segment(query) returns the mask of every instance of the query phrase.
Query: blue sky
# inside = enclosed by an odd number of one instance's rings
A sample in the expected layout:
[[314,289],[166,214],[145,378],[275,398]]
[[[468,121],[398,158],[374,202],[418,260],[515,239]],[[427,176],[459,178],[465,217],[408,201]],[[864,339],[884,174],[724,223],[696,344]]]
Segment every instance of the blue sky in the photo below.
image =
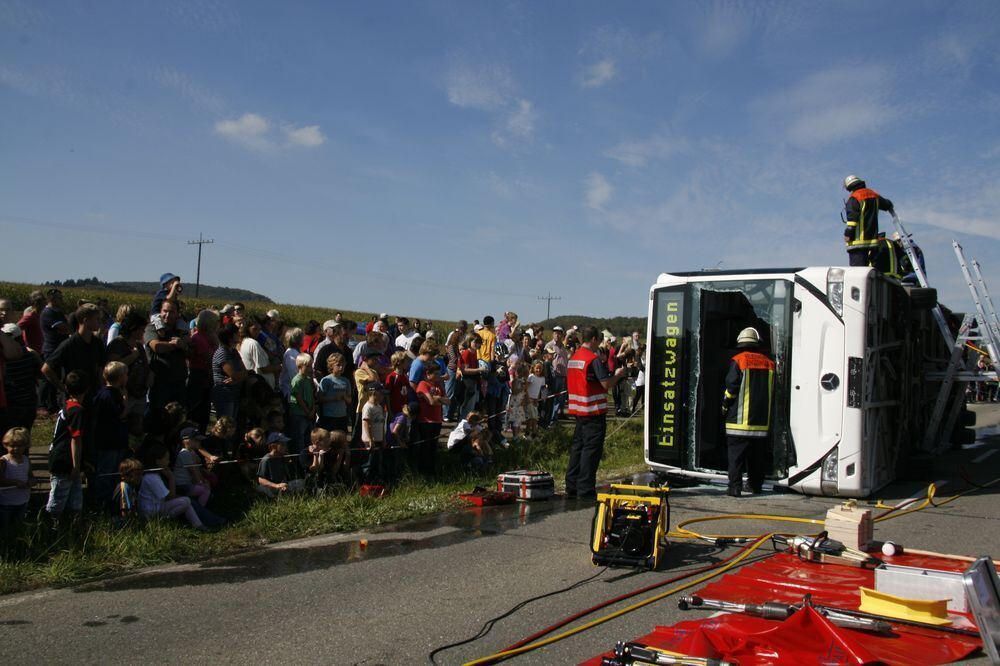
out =
[[470,320],[514,308],[526,321],[545,317],[544,294],[561,295],[553,314],[643,315],[648,287],[662,271],[845,263],[841,236],[842,178],[854,172],[891,200],[926,252],[931,280],[956,310],[971,308],[949,241],[955,237],[983,264],[989,282],[1000,265],[1000,6],[997,2],[380,2],[376,3],[126,2],[0,2],[0,279],[27,281],[96,275],[105,280],[153,280],[168,270],[194,282],[196,250],[184,242],[203,233],[217,242],[205,248],[202,281],[257,290],[279,301]]

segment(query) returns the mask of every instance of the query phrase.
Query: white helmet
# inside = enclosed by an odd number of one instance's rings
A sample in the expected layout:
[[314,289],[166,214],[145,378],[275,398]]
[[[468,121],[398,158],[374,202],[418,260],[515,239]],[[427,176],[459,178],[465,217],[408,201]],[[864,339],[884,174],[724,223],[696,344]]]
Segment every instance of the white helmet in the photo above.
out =
[[863,182],[861,178],[857,176],[852,174],[847,176],[844,180],[844,186],[845,190],[849,190],[855,184]]
[[760,337],[758,332],[755,328],[747,327],[740,332],[737,339],[737,346],[750,345],[757,346],[760,342]]

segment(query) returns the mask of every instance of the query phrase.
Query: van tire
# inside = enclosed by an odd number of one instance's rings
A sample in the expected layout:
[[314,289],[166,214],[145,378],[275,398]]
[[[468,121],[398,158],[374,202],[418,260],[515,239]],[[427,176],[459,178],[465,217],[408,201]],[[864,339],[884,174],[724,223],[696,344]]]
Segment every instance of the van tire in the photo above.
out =
[[976,431],[970,428],[957,428],[952,435],[951,441],[954,446],[958,446],[962,445],[971,444],[976,441]]
[[915,310],[929,310],[935,307],[938,303],[936,289],[927,287],[904,286],[910,301],[911,308]]
[[970,410],[966,407],[958,414],[957,425],[962,426],[971,427],[976,424],[976,413]]

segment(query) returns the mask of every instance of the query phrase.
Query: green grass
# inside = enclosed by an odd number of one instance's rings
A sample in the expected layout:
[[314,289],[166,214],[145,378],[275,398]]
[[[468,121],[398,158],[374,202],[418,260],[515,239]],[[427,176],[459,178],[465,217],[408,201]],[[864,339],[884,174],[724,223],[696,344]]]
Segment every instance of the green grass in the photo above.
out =
[[[474,475],[446,461],[441,480],[431,483],[408,477],[386,497],[377,499],[346,492],[337,495],[284,497],[276,501],[255,500],[243,485],[219,494],[217,510],[232,520],[229,525],[217,533],[198,533],[179,521],[156,520],[139,525],[119,527],[100,517],[84,522],[72,547],[43,521],[29,521],[18,538],[0,545],[0,595],[43,586],[60,586],[158,564],[200,560],[284,540],[328,533],[355,531],[462,508],[455,496],[478,485],[492,487],[497,470],[540,469],[552,472],[560,486],[564,478],[572,429],[572,422],[547,432],[535,441],[522,443],[497,452],[493,471]],[[642,422],[636,417],[628,422],[610,421],[601,472],[601,479],[619,478],[642,469]],[[38,452],[51,434],[51,423],[40,419],[33,435],[33,451]]]

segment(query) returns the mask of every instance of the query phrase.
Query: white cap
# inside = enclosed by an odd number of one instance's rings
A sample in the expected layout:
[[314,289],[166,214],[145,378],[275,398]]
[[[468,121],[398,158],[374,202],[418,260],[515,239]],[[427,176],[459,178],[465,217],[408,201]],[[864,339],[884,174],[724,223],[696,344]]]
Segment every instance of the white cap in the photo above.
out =
[[271,310],[270,310],[266,313],[269,318],[274,319],[280,319],[280,315],[278,310],[277,309],[273,309]]
[[564,328],[558,325],[555,326],[551,328],[552,331],[564,332]]
[[337,321],[331,319],[324,322],[323,327],[324,330],[334,328],[339,325]]

